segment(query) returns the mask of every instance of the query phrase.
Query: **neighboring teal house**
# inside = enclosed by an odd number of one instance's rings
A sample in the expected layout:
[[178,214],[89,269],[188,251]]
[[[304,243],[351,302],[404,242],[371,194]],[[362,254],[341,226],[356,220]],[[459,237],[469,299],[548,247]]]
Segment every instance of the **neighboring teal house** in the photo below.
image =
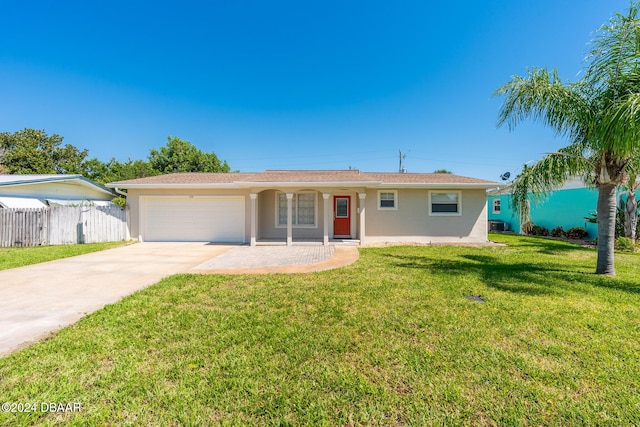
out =
[[[597,225],[586,221],[585,218],[596,211],[598,193],[596,189],[589,188],[580,180],[573,180],[568,182],[560,189],[548,194],[546,199],[540,201],[530,200],[530,219],[533,224],[547,228],[549,232],[557,226],[562,226],[565,231],[574,227],[583,227],[589,234],[589,238],[595,238],[597,234]],[[510,185],[501,189],[490,191],[488,195],[488,221],[501,221],[507,224],[508,230],[519,233],[521,224],[520,216],[511,209],[510,202]]]

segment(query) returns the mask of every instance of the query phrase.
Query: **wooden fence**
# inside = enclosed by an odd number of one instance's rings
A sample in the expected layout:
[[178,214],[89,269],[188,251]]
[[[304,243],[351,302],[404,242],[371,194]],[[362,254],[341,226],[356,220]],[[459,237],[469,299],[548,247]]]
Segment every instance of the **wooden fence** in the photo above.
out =
[[0,209],[0,247],[52,245],[103,242],[126,240],[130,239],[128,224],[128,208],[124,209],[117,206],[57,206],[39,209]]
[[0,209],[0,247],[21,246],[36,246],[46,244],[49,213],[49,209]]

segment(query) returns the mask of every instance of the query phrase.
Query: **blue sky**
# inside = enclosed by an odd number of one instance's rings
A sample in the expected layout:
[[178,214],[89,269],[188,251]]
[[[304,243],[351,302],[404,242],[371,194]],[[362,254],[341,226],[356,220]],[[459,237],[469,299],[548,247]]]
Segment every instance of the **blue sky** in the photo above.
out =
[[0,132],[12,132],[28,127],[62,135],[65,143],[88,149],[91,158],[146,159],[150,149],[163,146],[168,135],[177,136],[228,161],[233,170],[258,171],[269,169],[345,169],[351,167],[367,171],[398,171],[398,149],[406,152],[405,167],[410,172],[431,172],[442,167],[462,175],[497,180],[503,171],[517,172],[521,165],[556,149],[565,143],[539,124],[525,123],[512,132],[495,126],[501,100],[491,95],[514,74],[525,74],[527,66],[556,67],[563,79],[577,80],[592,33],[616,11],[625,11],[630,3],[620,0],[512,0],[439,2],[425,1],[207,1],[109,1],[25,1],[3,3],[0,31]]

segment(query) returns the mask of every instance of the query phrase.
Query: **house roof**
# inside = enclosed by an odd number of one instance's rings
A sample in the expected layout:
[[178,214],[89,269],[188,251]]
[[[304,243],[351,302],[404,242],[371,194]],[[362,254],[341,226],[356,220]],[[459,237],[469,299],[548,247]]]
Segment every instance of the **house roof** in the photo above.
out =
[[[555,191],[568,190],[580,189],[589,188],[595,188],[587,183],[586,183],[584,178],[580,177],[573,177],[568,179],[562,184],[558,187],[554,189],[549,191],[550,193]],[[511,195],[513,187],[513,182],[497,188],[488,190],[488,196]]]
[[0,196],[0,207],[5,208],[16,208],[20,209],[31,208],[43,208],[47,206],[45,202],[40,199],[36,198],[18,197]]
[[79,185],[92,188],[107,195],[113,195],[112,191],[95,182],[90,180],[79,174],[23,174],[0,174],[0,192],[2,191],[2,187],[17,186],[57,182],[73,182]]
[[499,183],[474,178],[451,174],[433,173],[392,173],[364,172],[357,170],[267,170],[259,173],[177,173],[109,183],[106,187],[117,188],[239,188],[272,186],[287,187],[293,187],[302,185],[325,186],[383,187],[391,186],[402,187],[490,188]]
[[41,182],[48,182],[83,178],[82,175],[76,174],[0,174],[0,185],[14,185]]

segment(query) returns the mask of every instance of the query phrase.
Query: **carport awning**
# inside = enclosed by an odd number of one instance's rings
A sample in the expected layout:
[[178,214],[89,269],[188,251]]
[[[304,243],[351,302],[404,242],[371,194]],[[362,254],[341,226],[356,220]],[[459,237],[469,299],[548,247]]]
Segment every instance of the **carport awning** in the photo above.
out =
[[0,198],[0,205],[4,208],[16,208],[20,209],[33,208],[43,208],[47,206],[44,202],[39,199],[35,198],[12,197],[2,196]]

